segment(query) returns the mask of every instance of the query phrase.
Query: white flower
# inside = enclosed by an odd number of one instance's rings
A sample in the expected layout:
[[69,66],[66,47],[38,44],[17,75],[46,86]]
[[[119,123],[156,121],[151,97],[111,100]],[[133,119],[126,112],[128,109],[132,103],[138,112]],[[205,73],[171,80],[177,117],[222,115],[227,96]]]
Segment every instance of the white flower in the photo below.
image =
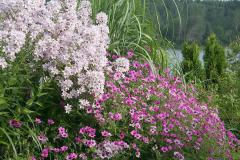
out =
[[80,99],[79,102],[79,108],[82,109],[90,105],[89,101],[84,99]]
[[[108,62],[106,55],[107,48],[110,42],[109,35],[109,29],[107,25],[107,15],[101,12],[96,16],[96,24],[92,19],[92,10],[90,0],[82,0],[79,7],[77,7],[77,0],[52,0],[47,2],[44,0],[2,0],[0,3],[0,9],[4,9],[4,14],[3,19],[0,24],[0,40],[4,42],[3,48],[6,55],[2,61],[0,58],[0,66],[3,68],[7,66],[4,60],[14,60],[25,43],[28,34],[33,42],[36,44],[34,53],[33,54],[35,60],[41,62],[45,71],[48,71],[50,77],[54,78],[58,83],[62,93],[62,96],[65,100],[70,99],[80,99],[84,93],[88,93],[92,95],[96,98],[104,92],[105,77],[104,72]],[[126,70],[128,68],[123,63],[122,70]]]
[[129,67],[130,65],[129,60],[123,57],[122,57],[120,58],[119,58],[115,61],[114,66],[115,66],[115,70],[118,72],[125,72],[129,71]]
[[7,63],[5,59],[4,58],[0,58],[0,67],[3,69],[7,67]]
[[96,19],[97,24],[107,24],[108,20],[108,16],[103,12],[101,12],[97,14]]
[[95,97],[97,97],[104,93],[104,87],[105,81],[105,77],[103,72],[95,71],[91,71],[87,72],[87,78],[89,83],[88,84],[88,88],[90,93],[95,95]]
[[72,106],[68,104],[64,106],[65,112],[65,113],[69,114],[72,110]]

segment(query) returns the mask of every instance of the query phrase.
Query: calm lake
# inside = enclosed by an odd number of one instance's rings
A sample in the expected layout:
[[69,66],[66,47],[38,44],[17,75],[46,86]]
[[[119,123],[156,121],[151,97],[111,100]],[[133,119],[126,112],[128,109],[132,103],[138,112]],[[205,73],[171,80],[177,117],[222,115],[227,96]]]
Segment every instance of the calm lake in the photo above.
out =
[[[183,58],[182,51],[179,49],[168,49],[167,51],[169,54],[168,53],[169,57],[169,63],[173,65],[177,64],[178,63],[182,62]],[[200,51],[200,55],[199,57],[201,62],[203,63],[203,59],[205,52],[206,51],[202,50]],[[226,53],[231,50],[228,48],[226,48],[225,50],[225,54]]]

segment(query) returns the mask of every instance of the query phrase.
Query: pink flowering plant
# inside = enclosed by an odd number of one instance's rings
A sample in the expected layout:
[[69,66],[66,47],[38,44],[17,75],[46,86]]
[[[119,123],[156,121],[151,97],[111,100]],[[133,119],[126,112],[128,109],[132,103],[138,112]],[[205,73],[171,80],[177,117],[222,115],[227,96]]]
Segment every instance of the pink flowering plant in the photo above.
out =
[[[39,117],[35,118],[35,130],[33,129],[37,136],[37,139],[41,145],[41,150],[37,147],[32,147],[30,154],[36,158],[44,158],[85,159],[133,159],[137,158],[142,159],[177,159],[181,160],[186,159],[233,159],[232,153],[238,151],[239,141],[233,134],[225,129],[224,124],[218,116],[217,110],[200,101],[195,98],[195,91],[192,85],[186,90],[179,78],[174,76],[167,70],[161,75],[154,75],[148,63],[140,63],[137,61],[128,62],[120,66],[129,70],[122,73],[120,79],[114,80],[114,74],[118,71],[114,68],[108,73],[105,93],[98,99],[94,105],[85,106],[84,110],[79,108],[79,114],[75,115],[74,114],[63,116],[61,120],[56,121],[51,119],[43,120]],[[13,128],[19,129],[19,125],[12,127],[17,121],[12,121],[9,125]],[[70,118],[69,123],[66,118]],[[72,125],[66,125],[73,123]]]
[[[239,145],[239,141],[228,134],[223,122],[219,118],[217,110],[208,106],[195,98],[195,89],[190,85],[186,90],[180,78],[172,76],[167,69],[164,75],[154,75],[148,63],[141,64],[137,61],[131,62],[131,69],[125,74],[121,78],[115,79],[114,72],[109,75],[110,80],[106,82],[106,92],[97,102],[99,109],[90,108],[93,114],[102,126],[108,130],[114,135],[126,140],[135,152],[136,158],[154,156],[151,158],[162,158],[166,159],[171,157],[177,159],[191,158],[196,157],[204,159],[209,158],[217,159],[223,157],[227,159],[231,159],[230,148],[235,145]],[[230,143],[233,139],[234,143]]]

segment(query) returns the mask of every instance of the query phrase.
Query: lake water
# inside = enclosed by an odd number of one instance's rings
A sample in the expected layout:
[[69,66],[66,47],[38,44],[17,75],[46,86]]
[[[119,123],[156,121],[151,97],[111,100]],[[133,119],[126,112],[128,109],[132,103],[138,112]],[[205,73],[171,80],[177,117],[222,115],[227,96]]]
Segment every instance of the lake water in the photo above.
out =
[[[166,51],[170,54],[168,54],[169,56],[169,60],[170,64],[173,64],[174,65],[178,63],[181,63],[183,59],[182,51],[178,49],[169,49]],[[199,57],[201,62],[203,63],[203,61],[204,51],[202,50],[200,51],[200,55]]]

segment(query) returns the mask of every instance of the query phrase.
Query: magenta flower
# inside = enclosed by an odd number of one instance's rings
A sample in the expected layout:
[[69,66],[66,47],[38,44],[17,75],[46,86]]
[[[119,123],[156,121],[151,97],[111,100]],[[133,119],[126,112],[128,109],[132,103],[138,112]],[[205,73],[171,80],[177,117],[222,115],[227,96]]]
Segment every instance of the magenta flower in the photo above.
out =
[[40,118],[35,118],[35,123],[37,124],[41,124],[42,122]]
[[92,138],[94,138],[96,135],[96,129],[86,126],[86,127],[81,128],[79,132],[80,134],[84,135],[85,134]]
[[147,137],[142,137],[142,141],[147,144],[149,143],[149,138]]
[[92,147],[96,146],[96,141],[94,140],[84,140],[84,144],[90,148],[94,148]]
[[68,133],[66,131],[65,133],[61,133],[60,136],[63,138],[67,138],[68,137]]
[[81,143],[82,141],[80,137],[75,137],[75,142],[77,143]]
[[59,153],[60,151],[60,149],[58,148],[53,148],[53,150],[55,153]]
[[127,58],[129,58],[129,59],[133,57],[134,53],[134,51],[128,51],[127,54]]
[[22,122],[14,119],[13,119],[9,121],[9,125],[12,127],[16,128],[20,128],[22,126]]
[[66,160],[72,160],[77,159],[78,155],[75,153],[71,153],[67,155]]
[[38,137],[38,140],[42,143],[44,144],[45,143],[49,140],[48,139],[44,134],[40,134]]
[[49,125],[53,125],[55,123],[52,119],[48,119],[48,123]]
[[[183,155],[179,152],[174,152],[174,157],[178,158],[178,160],[184,160],[185,159]],[[209,158],[209,160],[210,160],[210,159]]]
[[65,128],[61,127],[58,128],[59,133],[64,133],[65,132]]
[[122,131],[120,134],[120,139],[123,140],[125,136],[125,135]]
[[35,156],[33,156],[32,155],[31,160],[36,160]]
[[61,152],[64,152],[68,150],[68,147],[66,146],[62,146],[60,149]]
[[42,150],[41,157],[46,158],[47,158],[49,153],[49,149],[47,148],[45,148]]
[[114,75],[114,80],[116,81],[120,80],[123,75],[121,72],[116,72]]
[[109,132],[107,131],[102,131],[101,133],[103,137],[109,137],[113,135]]
[[112,120],[118,121],[122,119],[122,117],[121,113],[116,113],[114,114],[110,112],[109,115]]
[[163,153],[168,152],[169,148],[168,150],[168,147],[161,147],[161,150]]
[[59,136],[63,138],[67,138],[68,136],[68,134],[66,130],[64,129],[66,128],[61,127],[59,129],[58,127]]

